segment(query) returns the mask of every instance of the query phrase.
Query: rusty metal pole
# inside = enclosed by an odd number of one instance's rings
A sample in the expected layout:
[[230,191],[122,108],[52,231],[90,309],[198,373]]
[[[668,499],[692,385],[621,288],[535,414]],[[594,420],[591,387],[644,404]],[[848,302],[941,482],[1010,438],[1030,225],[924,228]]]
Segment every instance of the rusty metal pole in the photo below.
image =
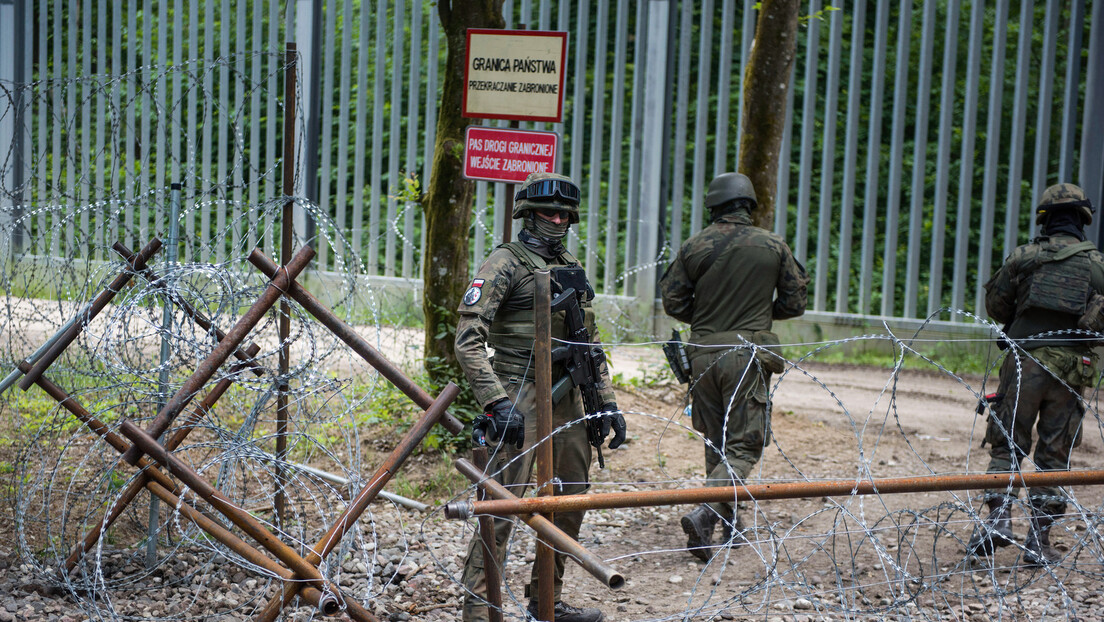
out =
[[143,452],[163,466],[174,476],[209,503],[218,511],[288,566],[299,577],[322,590],[340,594],[338,588],[326,579],[315,566],[308,562],[293,549],[284,543],[248,512],[233,502],[177,457],[167,451],[152,437],[131,421],[125,419],[120,426],[121,433]]
[[[195,373],[189,377],[150,424],[148,434],[159,436],[228,358],[265,314],[276,302],[282,294],[306,266],[314,255],[314,250],[305,245],[288,264],[273,277],[260,297],[243,315],[222,341],[217,344],[207,358],[198,365]],[[141,452],[134,446],[124,454],[123,459],[134,465]]]
[[[539,270],[534,273],[534,296],[533,301],[535,329],[534,357],[537,416],[537,496],[550,497],[554,494],[553,483],[554,471],[552,435],[553,429],[553,418],[551,366],[551,296],[550,271]],[[538,575],[538,612],[541,620],[548,622],[554,621],[555,550],[543,539],[538,537],[536,555]],[[544,518],[554,523],[553,513],[545,512]]]
[[1084,471],[1053,471],[1026,473],[997,473],[914,477],[868,480],[840,480],[813,482],[800,482],[635,492],[598,493],[562,496],[447,504],[444,511],[447,518],[466,519],[475,514],[487,514],[499,516],[524,515],[544,511],[567,512],[602,509],[680,505],[747,500],[754,501],[819,497],[954,491],[1012,487],[1069,486],[1104,485],[1104,470]]
[[[483,548],[484,569],[489,622],[502,622],[502,600],[501,589],[502,579],[498,563],[497,546],[495,531],[495,524],[496,518],[491,516],[480,516],[478,520],[481,540]],[[486,475],[488,460],[488,451],[486,447],[474,447],[472,451],[473,455],[473,464]],[[487,498],[487,492],[481,487],[477,496],[481,500]]]
[[[149,482],[146,487],[169,506],[177,509],[213,538],[219,541],[247,561],[261,567],[286,581],[293,580],[294,574],[227,530],[220,524],[186,503],[177,496],[156,482]],[[340,603],[333,594],[323,592],[315,587],[308,585],[300,588],[300,594],[308,603],[316,607],[325,615],[335,615],[340,612]],[[348,615],[358,622],[379,622],[377,618],[352,599],[345,600]]]
[[[524,522],[541,538],[548,541],[553,547],[577,563],[585,570],[606,586],[616,590],[624,586],[624,577],[605,562],[602,558],[586,549],[547,519],[538,514],[522,514],[517,517]],[[482,488],[495,499],[512,501],[519,499],[503,485],[491,478],[486,478],[482,471],[465,459],[456,459],[454,465],[458,471],[474,483]],[[475,514],[470,511],[474,504],[466,502],[465,519]],[[455,518],[447,513],[450,503],[446,508],[446,517]]]
[[[298,283],[293,283],[286,292],[309,313],[318,320],[397,388],[423,409],[427,409],[434,403],[434,398],[427,392],[407,377],[395,366],[358,334],[355,329],[343,321]],[[273,277],[278,269],[275,263],[256,248],[247,259],[266,276]],[[446,411],[439,422],[453,434],[460,434],[464,429],[465,425]]]
[[[142,472],[133,480],[119,497],[117,501],[105,514],[97,525],[89,529],[82,541],[74,547],[65,563],[66,573],[71,572],[85,551],[90,550],[98,540],[103,530],[110,526],[149,481],[151,476],[146,472]],[[231,380],[240,373],[259,367],[254,363],[238,363],[204,398],[193,412],[186,416],[181,426],[165,441],[164,446],[168,451],[172,451],[181,444],[199,421],[208,413],[215,403],[235,381]],[[260,347],[252,343],[247,353],[250,357],[254,356],[260,351]],[[62,400],[63,406],[72,401],[67,397]],[[39,381],[45,391],[47,385]],[[129,446],[119,451],[123,453]],[[80,415],[75,416],[84,420]]]
[[[427,433],[442,418],[443,414],[459,393],[459,387],[450,382],[423,415],[407,433],[369,480],[369,484],[362,490],[330,528],[308,553],[305,559],[308,564],[316,565],[341,542],[345,534],[355,523],[371,502],[391,479],[405,461],[421,443]],[[272,622],[280,612],[294,597],[302,583],[296,580],[285,584],[282,596],[271,599],[255,620]]]
[[140,250],[135,258],[93,301],[86,309],[81,320],[73,323],[35,363],[19,382],[19,387],[25,391],[35,384],[37,379],[78,336],[86,324],[96,317],[130,280],[135,270],[144,267],[146,262],[162,247],[161,239],[154,238]]
[[[287,265],[292,255],[294,218],[294,184],[295,162],[296,66],[297,61],[296,44],[288,41],[285,45],[284,83],[283,188],[285,199],[281,221],[281,264]],[[286,497],[285,493],[286,479],[284,464],[287,454],[288,414],[289,389],[288,378],[290,367],[290,306],[286,297],[282,297],[278,314],[278,335],[280,346],[278,357],[279,373],[281,382],[277,390],[275,473],[275,489],[274,510],[277,527],[284,524]]]
[[[144,456],[139,459],[138,466],[143,469],[138,478],[144,478],[146,488],[170,506],[179,510],[206,532],[246,559],[288,580],[292,580],[295,575],[246,543],[199,510],[181,501],[174,483],[157,466],[152,460]],[[94,417],[62,389],[43,375],[35,380],[41,388],[120,453],[125,452],[130,446],[124,439],[110,430],[109,426]],[[324,593],[310,585],[299,588],[302,597],[328,616],[339,612],[341,603],[330,593]],[[353,600],[344,602],[351,617],[358,622],[377,622],[377,618]],[[66,573],[70,572],[83,551],[79,544],[66,562]],[[167,450],[171,443],[180,443],[187,431],[181,428],[166,443]],[[114,506],[120,514],[126,503],[118,502]],[[229,381],[223,381],[216,386],[228,385]],[[25,368],[29,371],[30,365],[21,363]],[[95,532],[98,539],[99,533],[98,528]],[[129,487],[124,495],[131,492]]]

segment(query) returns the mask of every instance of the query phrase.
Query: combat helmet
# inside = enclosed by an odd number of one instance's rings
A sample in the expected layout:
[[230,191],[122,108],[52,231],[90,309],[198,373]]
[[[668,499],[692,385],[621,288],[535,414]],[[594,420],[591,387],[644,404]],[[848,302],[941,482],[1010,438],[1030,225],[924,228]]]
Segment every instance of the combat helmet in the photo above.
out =
[[1082,217],[1083,224],[1091,224],[1094,210],[1083,189],[1076,185],[1068,183],[1060,183],[1049,187],[1044,191],[1036,211],[1036,224],[1043,224],[1050,213],[1060,209],[1076,209]]
[[553,173],[537,172],[529,175],[515,195],[512,218],[522,218],[533,209],[553,209],[567,213],[571,224],[579,222],[580,189],[569,177]]
[[750,179],[745,175],[733,172],[729,172],[717,176],[710,182],[704,202],[706,208],[710,210],[723,206],[737,199],[746,199],[750,201],[753,209],[757,204],[755,189]]

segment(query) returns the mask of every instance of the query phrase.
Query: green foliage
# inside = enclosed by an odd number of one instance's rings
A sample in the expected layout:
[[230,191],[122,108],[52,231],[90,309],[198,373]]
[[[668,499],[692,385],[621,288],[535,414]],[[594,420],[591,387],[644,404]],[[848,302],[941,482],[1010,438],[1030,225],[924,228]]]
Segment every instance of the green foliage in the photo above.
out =
[[937,371],[940,367],[955,375],[971,374],[982,375],[992,373],[995,360],[999,362],[998,352],[986,352],[973,348],[967,348],[952,340],[928,345],[918,345],[916,352],[910,351],[906,353],[902,362],[900,351],[890,352],[889,347],[863,347],[850,349],[837,347],[830,348],[811,354],[806,348],[788,347],[783,349],[783,354],[788,360],[826,364],[851,365],[890,369],[900,366],[904,368]]

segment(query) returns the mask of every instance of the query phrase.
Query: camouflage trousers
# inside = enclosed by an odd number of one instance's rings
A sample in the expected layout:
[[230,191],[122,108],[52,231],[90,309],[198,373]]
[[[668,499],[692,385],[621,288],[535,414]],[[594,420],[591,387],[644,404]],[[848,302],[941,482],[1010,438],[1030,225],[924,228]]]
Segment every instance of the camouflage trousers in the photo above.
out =
[[[1047,367],[1028,356],[1020,356],[1017,371],[1017,357],[1010,353],[1006,356],[1000,371],[999,393],[1004,397],[990,415],[985,440],[990,446],[990,460],[987,473],[1017,471],[1032,449],[1032,427],[1038,433],[1032,460],[1036,471],[1068,470],[1071,451],[1080,442],[1079,434],[1084,412],[1080,386],[1068,382],[1078,378],[1070,375],[1080,363],[1080,354],[1057,348],[1040,348],[1030,352]],[[1053,514],[1064,513],[1066,502],[1064,494],[1059,487],[1034,487],[1027,492],[1031,507]],[[1018,489],[999,488],[986,490],[986,500],[1018,495]],[[1067,380],[1065,386],[1059,378]]]
[[[535,392],[533,383],[516,377],[500,376],[503,385],[519,411],[525,414],[525,443],[521,450],[512,445],[492,447],[487,473],[497,473],[494,479],[507,487],[518,497],[523,496],[529,486],[536,453],[532,448],[538,442]],[[589,487],[589,471],[592,459],[592,450],[588,440],[585,425],[581,421],[553,435],[553,476],[563,483],[555,488],[555,495],[583,494]],[[487,592],[483,546],[477,530],[469,543],[461,580],[466,589],[463,606],[463,622],[486,622],[489,618],[485,599]],[[572,421],[581,420],[583,412],[579,391],[573,390],[553,407],[553,424],[554,430]],[[497,518],[495,522],[496,562],[502,576],[508,541],[515,549],[520,545],[510,538],[516,519]],[[572,538],[577,539],[585,512],[557,512],[554,516],[554,524]],[[558,553],[555,557],[555,575],[554,592],[556,601],[560,601],[566,557]],[[537,568],[533,563],[530,585],[526,588],[528,593],[537,595]],[[508,605],[522,596],[503,589],[503,604]]]
[[[715,352],[697,356],[691,362],[692,372],[696,381],[691,390],[693,401],[691,412],[693,427],[709,441],[704,449],[707,486],[727,487],[747,478],[755,464],[759,461],[768,438],[768,390],[771,374],[763,369],[748,348]],[[736,520],[732,503],[710,503],[712,509],[728,520]]]

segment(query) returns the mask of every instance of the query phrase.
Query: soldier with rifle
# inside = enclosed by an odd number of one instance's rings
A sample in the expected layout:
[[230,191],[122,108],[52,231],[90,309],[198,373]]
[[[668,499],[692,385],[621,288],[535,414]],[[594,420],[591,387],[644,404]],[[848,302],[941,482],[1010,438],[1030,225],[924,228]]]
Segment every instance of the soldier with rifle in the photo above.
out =
[[[494,447],[487,471],[521,497],[529,483],[535,454],[530,448],[541,439],[536,438],[535,368],[533,358],[535,333],[533,299],[535,270],[550,270],[554,296],[552,320],[553,356],[553,452],[556,495],[581,494],[588,489],[593,446],[602,461],[601,446],[611,431],[615,434],[607,447],[615,449],[625,441],[626,423],[616,404],[602,350],[599,346],[591,304],[595,294],[578,262],[562,244],[571,224],[579,221],[579,188],[567,177],[549,173],[532,173],[515,196],[513,217],[524,219],[518,240],[501,245],[482,264],[460,304],[455,349],[460,363],[484,412],[473,424],[472,443]],[[513,521],[506,519],[495,519],[497,560],[485,561],[478,534],[470,541],[461,579],[466,589],[463,608],[464,622],[487,621],[485,563],[503,564]],[[555,558],[555,622],[599,622],[605,618],[599,609],[574,607],[561,600],[565,556],[558,553]],[[585,512],[556,512],[555,525],[577,539]],[[536,567],[527,590],[529,613],[535,617],[538,610]],[[487,345],[494,349],[493,356],[488,356]]]

